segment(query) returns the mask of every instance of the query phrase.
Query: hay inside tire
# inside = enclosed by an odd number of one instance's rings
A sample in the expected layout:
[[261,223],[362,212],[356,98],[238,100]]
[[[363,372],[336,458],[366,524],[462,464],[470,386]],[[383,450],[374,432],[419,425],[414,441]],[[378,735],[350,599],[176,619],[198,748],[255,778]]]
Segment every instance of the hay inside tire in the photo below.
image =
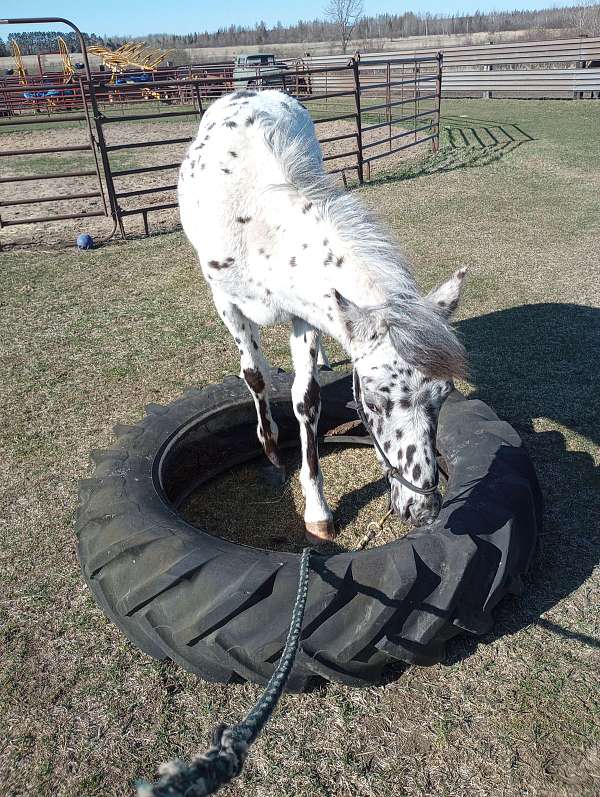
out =
[[[168,406],[149,405],[146,417],[136,426],[116,427],[117,442],[111,450],[93,452],[94,474],[81,485],[77,523],[78,553],[84,576],[103,612],[142,650],[158,659],[170,659],[208,681],[227,682],[240,679],[266,683],[282,651],[297,587],[299,554],[250,547],[213,536],[187,523],[177,510],[201,483],[262,454],[257,438],[254,404],[243,382],[232,376],[221,384],[191,391]],[[288,688],[299,692],[320,678],[359,686],[377,681],[386,667],[398,661],[427,665],[443,659],[446,640],[464,631],[474,634],[488,633],[493,623],[492,610],[507,593],[520,593],[541,524],[541,496],[534,469],[517,433],[482,401],[467,399],[455,390],[441,407],[437,445],[448,467],[449,479],[440,515],[430,527],[418,528],[391,543],[360,552],[314,553],[301,644]],[[345,373],[323,372],[320,435],[355,420],[355,411],[347,406],[351,398],[351,376]],[[283,444],[296,439],[298,432],[290,397],[292,375],[273,372],[272,406]]]

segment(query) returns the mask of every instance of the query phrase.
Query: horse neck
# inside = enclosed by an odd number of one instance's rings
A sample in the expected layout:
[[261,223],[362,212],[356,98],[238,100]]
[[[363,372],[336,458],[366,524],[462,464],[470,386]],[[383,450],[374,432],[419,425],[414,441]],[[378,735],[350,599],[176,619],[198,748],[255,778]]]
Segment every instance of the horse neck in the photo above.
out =
[[[277,220],[276,230],[288,260],[292,260],[303,270],[294,271],[294,278],[300,288],[299,301],[304,293],[317,293],[322,312],[322,329],[337,339],[349,353],[347,332],[339,326],[339,317],[335,305],[334,290],[359,307],[379,306],[386,303],[386,296],[376,273],[369,265],[368,258],[356,255],[356,248],[348,229],[323,209],[323,205],[312,200],[299,192],[283,193],[274,190],[269,198],[269,207],[265,209],[265,216]],[[315,290],[315,286],[328,286],[326,290]]]

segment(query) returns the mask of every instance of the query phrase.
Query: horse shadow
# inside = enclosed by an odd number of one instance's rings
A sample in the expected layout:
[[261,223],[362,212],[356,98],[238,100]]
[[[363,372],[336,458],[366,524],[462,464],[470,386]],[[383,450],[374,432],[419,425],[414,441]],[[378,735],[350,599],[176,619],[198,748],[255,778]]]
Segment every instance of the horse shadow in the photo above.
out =
[[441,145],[438,151],[416,161],[409,161],[393,171],[386,171],[376,175],[371,179],[370,184],[387,183],[454,171],[458,169],[481,167],[489,165],[507,156],[524,144],[535,140],[520,124],[468,118],[459,116],[442,116],[443,126],[441,133]]
[[[592,574],[600,559],[600,470],[596,464],[597,452],[600,447],[600,403],[594,393],[593,379],[600,373],[600,309],[574,304],[544,303],[510,308],[459,322],[456,327],[469,355],[472,382],[478,386],[468,397],[482,399],[518,432],[533,462],[544,497],[543,527],[529,571],[525,576],[523,594],[506,596],[494,610],[494,626],[489,632],[476,636],[464,634],[448,641],[444,663],[450,665],[469,657],[480,644],[487,644],[536,624],[567,639],[576,640],[593,649],[600,649],[600,639],[562,626],[542,616],[581,587]],[[384,671],[383,684],[401,677],[407,665],[399,663]],[[460,533],[460,523],[457,519],[455,533]]]
[[544,613],[574,592],[589,578],[600,559],[600,474],[594,455],[600,445],[600,404],[594,392],[593,378],[600,373],[600,309],[573,304],[544,303],[516,307],[458,322],[457,327],[469,354],[472,380],[478,387],[472,396],[488,403],[500,417],[509,421],[521,437],[532,458],[544,496],[544,524],[537,551],[525,581],[525,591],[521,596],[504,598],[495,611],[495,627],[490,633],[476,638],[463,636],[448,643],[446,663],[451,664],[469,655],[478,644],[490,642],[535,623],[568,639],[576,639],[592,648],[600,648],[600,639],[566,629],[542,617]]

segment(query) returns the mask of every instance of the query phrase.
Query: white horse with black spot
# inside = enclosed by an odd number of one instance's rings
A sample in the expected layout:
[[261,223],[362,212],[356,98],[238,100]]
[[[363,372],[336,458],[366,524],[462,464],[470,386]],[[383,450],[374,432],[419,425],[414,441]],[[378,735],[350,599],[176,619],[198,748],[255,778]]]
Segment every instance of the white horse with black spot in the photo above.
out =
[[433,522],[442,504],[437,485],[435,440],[439,408],[452,387],[452,378],[465,372],[465,354],[447,320],[458,303],[465,271],[461,269],[428,296],[421,296],[401,248],[353,195],[340,191],[324,171],[322,155],[310,116],[300,102],[277,90],[237,91],[215,101],[204,114],[198,132],[181,167],[178,190],[182,225],[196,251],[219,313],[239,348],[241,371],[256,404],[259,438],[270,461],[280,467],[277,445],[278,431],[269,406],[269,369],[261,351],[260,326],[292,322],[290,343],[295,373],[292,396],[302,444],[301,482],[305,498],[304,519],[308,541],[321,542],[334,538],[333,516],[324,496],[316,434],[320,411],[319,362],[326,362],[319,339],[323,332],[338,340],[353,361],[360,403],[382,464],[403,477],[390,479],[392,508],[397,515],[421,525]]

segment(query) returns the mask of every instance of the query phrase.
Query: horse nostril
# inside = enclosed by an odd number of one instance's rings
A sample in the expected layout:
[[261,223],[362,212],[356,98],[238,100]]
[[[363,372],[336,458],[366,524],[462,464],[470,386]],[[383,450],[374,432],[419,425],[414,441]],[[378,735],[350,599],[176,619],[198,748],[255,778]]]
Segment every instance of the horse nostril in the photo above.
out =
[[428,513],[416,511],[415,513],[410,512],[411,517],[410,518],[412,522],[415,526],[423,525],[427,524],[427,517]]
[[432,505],[426,506],[422,506],[410,512],[411,520],[417,525],[431,525],[437,517],[439,513],[440,507],[439,503],[435,503]]

